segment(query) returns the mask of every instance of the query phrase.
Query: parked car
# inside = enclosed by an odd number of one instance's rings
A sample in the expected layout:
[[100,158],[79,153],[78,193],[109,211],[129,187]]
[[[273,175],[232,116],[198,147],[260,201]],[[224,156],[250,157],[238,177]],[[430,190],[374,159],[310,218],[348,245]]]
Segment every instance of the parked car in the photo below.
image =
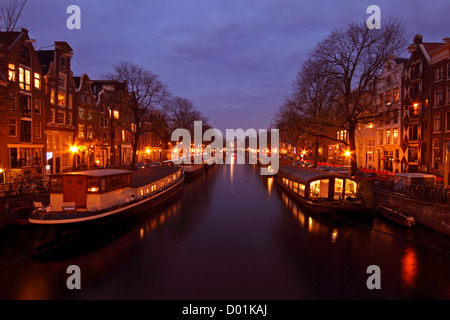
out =
[[357,180],[364,180],[369,182],[377,186],[380,185],[384,178],[374,172],[365,172],[358,170],[353,177],[354,178]]
[[330,170],[329,171],[329,172],[334,173],[345,174],[349,174],[349,167],[345,166],[341,167],[334,167]]
[[317,169],[320,170],[325,171],[329,171],[333,169],[335,167],[329,166],[318,166]]
[[142,169],[147,167],[147,165],[143,163],[138,163],[137,165],[136,163],[136,168],[137,170]]
[[160,162],[153,162],[148,166],[153,167],[158,166],[162,166],[162,163]]

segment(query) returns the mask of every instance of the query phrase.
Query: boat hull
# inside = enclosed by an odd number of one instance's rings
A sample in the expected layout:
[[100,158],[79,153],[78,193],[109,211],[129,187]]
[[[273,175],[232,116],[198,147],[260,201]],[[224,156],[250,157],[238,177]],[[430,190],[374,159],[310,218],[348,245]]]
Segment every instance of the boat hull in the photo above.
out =
[[167,202],[182,191],[184,182],[184,177],[183,175],[177,183],[155,195],[144,200],[133,202],[123,207],[110,211],[101,212],[94,214],[89,212],[85,212],[66,215],[60,214],[33,214],[29,219],[30,224],[39,224],[45,227],[49,227],[45,236],[41,237],[36,241],[34,249],[35,255],[71,240],[79,235],[91,230],[97,230],[98,228],[122,221],[149,211],[151,209]]
[[348,204],[345,201],[341,203],[337,202],[329,202],[324,199],[321,201],[310,201],[302,197],[298,194],[294,192],[284,184],[278,176],[275,180],[280,187],[284,190],[292,197],[305,209],[309,211],[321,214],[326,214],[335,217],[353,219],[357,218],[362,219],[372,218],[373,214],[371,208],[361,204],[352,203]]

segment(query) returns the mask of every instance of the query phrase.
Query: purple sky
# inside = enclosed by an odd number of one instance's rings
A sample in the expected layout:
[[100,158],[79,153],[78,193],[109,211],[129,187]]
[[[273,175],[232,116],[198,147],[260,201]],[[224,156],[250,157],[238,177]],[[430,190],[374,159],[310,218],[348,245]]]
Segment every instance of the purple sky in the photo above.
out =
[[[86,72],[92,79],[98,79],[122,59],[131,61],[160,76],[173,94],[190,99],[210,120],[211,125],[225,133],[226,128],[232,129],[267,128],[283,99],[290,90],[290,86],[308,51],[329,34],[333,28],[339,28],[352,21],[365,20],[370,16],[365,12],[368,6],[374,4],[381,8],[381,26],[384,16],[396,15],[406,23],[409,40],[417,33],[423,34],[425,42],[441,41],[450,35],[450,2],[446,0],[392,0],[386,1],[348,0],[146,0],[57,0],[28,0],[19,24],[29,29],[30,37],[36,40],[35,49],[52,45],[54,41],[67,41],[74,50],[73,70],[76,77]],[[67,7],[74,4],[81,8],[81,30],[70,30],[66,28]]]

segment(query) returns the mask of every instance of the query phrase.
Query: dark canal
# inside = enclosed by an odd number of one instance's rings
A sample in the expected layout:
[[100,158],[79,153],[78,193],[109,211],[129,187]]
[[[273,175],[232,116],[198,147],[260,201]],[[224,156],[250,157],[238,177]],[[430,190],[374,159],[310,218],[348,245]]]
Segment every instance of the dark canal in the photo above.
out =
[[[0,230],[0,299],[206,299],[272,299],[276,300],[309,299],[450,299],[450,238],[420,226],[412,230],[404,229],[375,216],[372,225],[357,225],[302,211],[270,178],[259,176],[259,167],[248,165],[223,165],[216,167],[192,182],[186,183],[183,192],[169,204],[97,233],[94,237],[73,242],[41,257],[30,257],[30,251],[41,227],[30,226],[16,227]],[[79,265],[81,273],[81,290],[70,290],[66,287],[67,269],[71,265]],[[368,290],[366,283],[369,276],[366,269],[371,265],[379,266],[381,273],[381,289]]]

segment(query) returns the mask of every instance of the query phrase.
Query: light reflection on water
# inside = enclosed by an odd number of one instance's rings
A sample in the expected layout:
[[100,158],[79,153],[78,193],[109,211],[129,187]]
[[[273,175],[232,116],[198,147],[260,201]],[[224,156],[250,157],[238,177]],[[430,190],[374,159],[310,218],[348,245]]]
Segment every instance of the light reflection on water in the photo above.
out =
[[[29,259],[0,271],[0,298],[17,299],[52,299],[56,298],[79,299],[278,299],[369,299],[437,298],[450,299],[450,255],[415,243],[423,241],[437,247],[450,248],[450,242],[420,227],[414,230],[405,230],[378,218],[374,219],[373,229],[347,224],[305,210],[279,187],[272,177],[259,176],[259,166],[229,164],[217,166],[191,183],[186,183],[182,194],[158,209],[98,235],[97,239],[88,239],[56,256],[41,260]],[[27,231],[11,232],[2,250],[14,259],[18,257],[19,249],[35,239],[26,237]],[[83,274],[82,291],[70,293],[65,286],[66,269],[69,264],[79,265]],[[372,291],[366,288],[366,268],[371,264],[379,265],[382,273],[382,290]]]

